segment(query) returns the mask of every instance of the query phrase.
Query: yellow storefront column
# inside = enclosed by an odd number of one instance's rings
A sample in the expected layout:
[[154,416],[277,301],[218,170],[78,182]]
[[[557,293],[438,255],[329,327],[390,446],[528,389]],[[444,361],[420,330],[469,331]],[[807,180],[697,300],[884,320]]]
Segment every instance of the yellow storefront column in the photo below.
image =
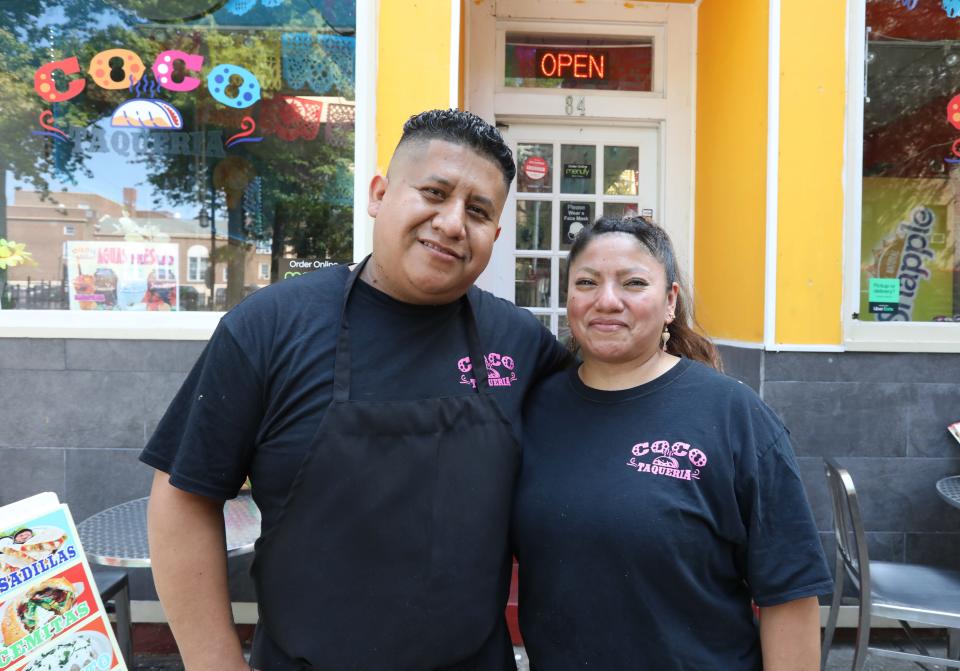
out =
[[764,254],[766,213],[768,25],[768,0],[703,0],[698,12],[694,277],[697,316],[710,337],[755,344],[763,341],[764,293]]
[[842,297],[843,189],[845,94],[846,3],[832,0],[781,1],[781,45],[780,146],[775,339],[777,344],[796,345],[838,345],[842,338],[841,301]]
[[[412,115],[426,109],[451,107],[451,68],[455,77],[460,68],[459,57],[450,55],[452,38],[458,40],[460,29],[460,0],[419,0],[415,3],[404,0],[379,0],[379,26],[376,139],[378,168],[385,173],[390,158],[400,137],[403,123]],[[456,31],[451,30],[451,22],[456,22]],[[459,44],[455,44],[455,54],[459,52]]]

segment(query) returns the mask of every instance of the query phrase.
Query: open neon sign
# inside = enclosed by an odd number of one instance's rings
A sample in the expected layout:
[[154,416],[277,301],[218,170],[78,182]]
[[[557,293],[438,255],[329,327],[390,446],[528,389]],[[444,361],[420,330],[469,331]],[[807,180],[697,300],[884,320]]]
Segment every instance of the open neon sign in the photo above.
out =
[[607,70],[607,52],[589,51],[549,50],[537,50],[536,54],[538,71],[539,76],[545,78],[570,78],[586,80],[605,80]]

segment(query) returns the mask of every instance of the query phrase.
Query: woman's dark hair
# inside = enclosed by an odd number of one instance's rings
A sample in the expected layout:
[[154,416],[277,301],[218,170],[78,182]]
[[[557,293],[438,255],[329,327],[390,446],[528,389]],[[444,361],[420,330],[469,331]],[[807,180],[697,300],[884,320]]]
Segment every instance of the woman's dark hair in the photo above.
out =
[[667,343],[668,353],[702,362],[718,370],[722,370],[722,363],[717,348],[708,338],[701,334],[701,330],[694,317],[689,292],[677,266],[673,245],[665,230],[641,216],[621,218],[602,217],[592,226],[583,229],[572,244],[567,261],[569,273],[575,260],[594,239],[604,234],[625,233],[632,236],[656,259],[665,267],[668,289],[674,281],[681,287],[677,296],[674,321],[668,326],[670,337]]
[[429,110],[410,117],[403,127],[403,133],[397,147],[412,141],[427,141],[436,139],[469,147],[498,165],[508,189],[516,173],[516,168],[511,150],[497,129],[478,116],[470,112],[449,109],[447,110]]

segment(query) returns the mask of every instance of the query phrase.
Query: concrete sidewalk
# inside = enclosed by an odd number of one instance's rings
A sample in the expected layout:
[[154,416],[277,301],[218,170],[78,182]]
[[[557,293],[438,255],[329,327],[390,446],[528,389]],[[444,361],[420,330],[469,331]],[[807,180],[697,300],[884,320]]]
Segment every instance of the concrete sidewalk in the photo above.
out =
[[[131,671],[183,671],[183,666],[178,656],[156,656],[152,657],[140,655]],[[852,665],[853,655],[853,644],[848,642],[838,642],[832,648],[828,658],[827,671],[849,671]],[[919,667],[912,663],[880,658],[872,655],[867,661],[865,671],[916,671]],[[529,671],[529,664],[522,648],[517,648],[518,662],[518,671]],[[934,641],[924,641],[931,653],[941,655],[945,654],[944,644]],[[942,668],[928,665],[931,669]],[[610,670],[600,671],[627,671],[628,670]],[[893,647],[884,642],[884,646]]]

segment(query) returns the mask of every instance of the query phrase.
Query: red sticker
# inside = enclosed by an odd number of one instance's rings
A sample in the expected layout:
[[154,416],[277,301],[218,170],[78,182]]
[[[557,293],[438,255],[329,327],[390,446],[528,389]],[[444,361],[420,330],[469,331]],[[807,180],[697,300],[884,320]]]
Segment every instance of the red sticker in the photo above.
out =
[[548,164],[546,160],[541,157],[533,156],[528,158],[524,161],[523,168],[524,173],[529,179],[534,180],[541,179],[546,176],[548,169]]

